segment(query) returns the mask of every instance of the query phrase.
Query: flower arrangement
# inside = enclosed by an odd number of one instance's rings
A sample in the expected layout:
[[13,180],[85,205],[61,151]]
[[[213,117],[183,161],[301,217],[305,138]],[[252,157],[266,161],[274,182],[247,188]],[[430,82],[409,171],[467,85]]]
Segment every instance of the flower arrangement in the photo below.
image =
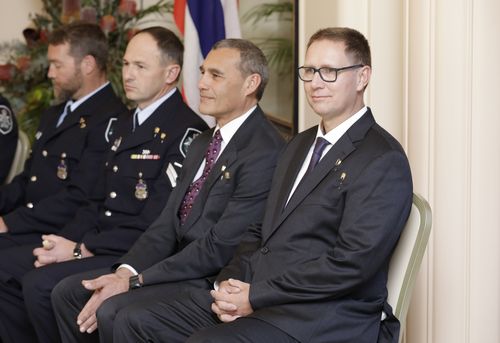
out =
[[159,0],[155,4],[138,10],[136,0],[41,0],[43,5],[43,13],[31,16],[32,27],[23,30],[24,42],[18,41],[0,44],[0,68],[0,92],[11,101],[19,122],[20,128],[32,138],[39,123],[39,114],[52,103],[53,97],[51,84],[46,74],[48,66],[46,55],[48,46],[48,37],[51,31],[64,24],[79,20],[98,23],[109,39],[110,55],[108,69],[108,77],[117,93],[125,100],[121,84],[121,62],[124,51],[128,42],[135,32],[137,23],[146,16],[153,14],[164,14],[173,12],[173,4],[171,0]]

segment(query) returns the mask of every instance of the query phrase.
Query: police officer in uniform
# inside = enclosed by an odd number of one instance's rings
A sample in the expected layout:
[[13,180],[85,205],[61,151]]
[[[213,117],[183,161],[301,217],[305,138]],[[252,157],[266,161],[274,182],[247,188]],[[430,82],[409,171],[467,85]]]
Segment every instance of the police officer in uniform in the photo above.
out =
[[17,145],[18,135],[17,121],[9,103],[7,99],[0,95],[0,145],[1,149],[0,154],[0,185],[4,184],[9,173]]
[[[183,46],[179,39],[170,31],[164,28],[154,27],[141,31],[130,41],[124,57],[123,80],[127,97],[139,106],[126,118],[120,118],[114,127],[110,146],[102,175],[95,186],[105,192],[105,199],[93,199],[89,205],[80,209],[75,217],[56,234],[42,235],[43,244],[22,246],[0,251],[0,335],[2,342],[57,342],[59,338],[57,327],[50,307],[50,294],[53,287],[63,277],[82,271],[111,265],[125,252],[160,213],[164,207],[172,189],[176,186],[177,176],[191,140],[208,126],[186,105],[176,87],[182,64]],[[7,282],[1,282],[2,276]]]
[[116,117],[127,110],[113,91],[106,77],[106,66],[108,54],[106,37],[96,24],[79,23],[69,25],[53,32],[49,40],[48,55],[49,65],[48,76],[52,81],[55,98],[62,103],[48,109],[42,115],[30,158],[26,162],[24,171],[9,184],[0,188],[0,249],[18,245],[39,242],[41,233],[54,232],[73,217],[77,209],[86,203],[87,197],[96,197],[94,193],[97,176],[96,167],[103,164],[110,143],[106,133],[111,127]]

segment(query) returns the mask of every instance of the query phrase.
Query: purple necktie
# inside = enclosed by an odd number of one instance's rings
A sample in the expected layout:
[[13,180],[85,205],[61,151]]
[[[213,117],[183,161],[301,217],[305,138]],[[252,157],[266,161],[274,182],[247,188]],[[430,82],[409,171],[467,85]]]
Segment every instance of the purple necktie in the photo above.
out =
[[310,162],[305,174],[307,174],[312,171],[319,162],[321,158],[321,156],[326,146],[330,144],[327,140],[321,137],[317,137],[315,147],[314,147]]
[[178,213],[181,225],[185,225],[184,224],[191,210],[195,200],[199,193],[202,187],[212,168],[215,163],[220,151],[221,147],[222,137],[219,130],[217,130],[211,140],[205,153],[205,165],[201,177],[194,181],[189,187],[185,195]]

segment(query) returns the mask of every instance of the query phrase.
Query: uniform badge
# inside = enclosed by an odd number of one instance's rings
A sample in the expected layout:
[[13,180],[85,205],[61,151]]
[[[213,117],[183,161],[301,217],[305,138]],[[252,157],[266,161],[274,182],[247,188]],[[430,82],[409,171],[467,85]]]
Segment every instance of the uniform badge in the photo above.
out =
[[110,118],[105,132],[105,141],[109,143],[114,132],[114,127],[113,123],[118,120],[116,119],[118,118]]
[[166,170],[166,174],[169,179],[170,182],[172,187],[175,188],[177,183],[177,179],[178,175],[174,167],[170,162]]
[[41,131],[37,131],[35,135],[36,140],[39,140],[41,138],[42,134],[42,132]]
[[116,139],[115,140],[112,147],[111,146],[111,150],[116,151],[119,147],[121,143],[122,137],[120,137]]
[[142,174],[140,171],[139,176],[139,178],[135,187],[135,197],[139,200],[143,200],[147,199],[148,195],[148,192],[147,185],[143,179],[142,178]]
[[80,117],[79,122],[81,130],[82,129],[86,127],[86,121],[84,117]]
[[9,107],[8,107],[4,105],[0,105],[0,133],[4,135],[9,134],[12,130],[14,125],[12,112]]
[[185,158],[189,147],[192,142],[192,141],[202,132],[198,130],[193,128],[188,128],[185,133],[180,143],[180,144],[179,148],[181,153]]
[[62,180],[66,180],[68,175],[67,166],[66,161],[65,163],[66,154],[64,153],[62,153],[61,158],[61,160],[57,167],[57,177]]

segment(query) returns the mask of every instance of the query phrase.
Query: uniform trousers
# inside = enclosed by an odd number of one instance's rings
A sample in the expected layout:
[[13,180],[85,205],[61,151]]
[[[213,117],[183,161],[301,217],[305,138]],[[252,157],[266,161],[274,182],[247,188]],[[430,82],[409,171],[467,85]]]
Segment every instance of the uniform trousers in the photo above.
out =
[[42,245],[41,233],[14,234],[6,233],[0,233],[0,250],[6,249],[11,247],[27,245],[36,244],[38,243],[38,247]]
[[48,342],[52,343],[60,341],[57,325],[53,313],[50,298],[53,288],[61,279],[81,271],[91,270],[105,266],[110,266],[117,260],[117,256],[100,256],[52,264],[36,269],[33,264],[35,260],[31,250],[41,245],[39,244],[8,248],[0,251],[0,336],[3,343],[12,342]]

